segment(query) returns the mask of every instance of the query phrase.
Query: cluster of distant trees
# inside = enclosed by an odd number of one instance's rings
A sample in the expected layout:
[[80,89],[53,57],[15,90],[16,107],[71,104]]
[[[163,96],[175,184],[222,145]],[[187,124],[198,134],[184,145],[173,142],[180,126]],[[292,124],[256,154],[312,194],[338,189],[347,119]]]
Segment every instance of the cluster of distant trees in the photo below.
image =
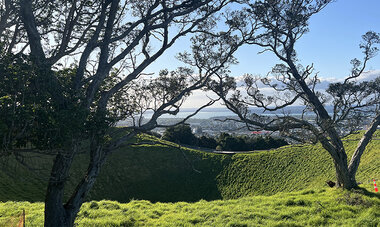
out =
[[213,149],[219,150],[234,151],[241,151],[262,150],[276,148],[289,144],[283,139],[279,138],[274,138],[270,136],[260,136],[256,137],[244,136],[237,136],[226,133],[222,133],[216,138],[207,136],[203,136],[199,137],[195,136],[192,131],[190,126],[185,124],[181,124],[176,126],[167,128],[163,134],[162,139],[182,144],[196,146]]

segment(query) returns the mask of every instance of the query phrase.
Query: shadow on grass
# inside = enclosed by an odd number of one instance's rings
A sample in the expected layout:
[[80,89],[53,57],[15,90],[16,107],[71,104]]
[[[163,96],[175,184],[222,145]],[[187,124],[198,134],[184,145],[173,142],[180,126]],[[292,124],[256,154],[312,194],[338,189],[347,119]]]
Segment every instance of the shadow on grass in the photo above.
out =
[[378,193],[373,192],[369,191],[365,188],[361,187],[356,188],[358,189],[354,189],[350,191],[354,192],[359,193],[372,198],[376,198],[380,199],[380,194]]

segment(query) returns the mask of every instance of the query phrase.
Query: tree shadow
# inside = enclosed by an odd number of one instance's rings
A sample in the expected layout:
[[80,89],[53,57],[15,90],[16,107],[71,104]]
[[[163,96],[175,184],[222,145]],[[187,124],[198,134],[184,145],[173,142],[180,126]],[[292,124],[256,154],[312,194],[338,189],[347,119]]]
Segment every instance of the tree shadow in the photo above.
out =
[[380,194],[375,192],[372,192],[363,187],[359,187],[350,191],[354,192],[359,193],[366,196],[373,198],[377,198],[380,199]]

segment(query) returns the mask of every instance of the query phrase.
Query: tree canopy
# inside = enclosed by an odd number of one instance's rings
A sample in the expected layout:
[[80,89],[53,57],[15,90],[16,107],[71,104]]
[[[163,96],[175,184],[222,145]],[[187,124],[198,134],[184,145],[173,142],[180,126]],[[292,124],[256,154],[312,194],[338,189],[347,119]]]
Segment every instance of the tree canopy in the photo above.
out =
[[[180,68],[171,72],[164,70],[156,77],[149,78],[150,74],[143,71],[182,37],[211,30],[218,19],[217,13],[232,1],[226,0],[188,0],[184,1],[168,0],[122,1],[117,0],[81,1],[56,1],[2,0],[0,6],[0,68],[1,72],[0,93],[1,121],[0,119],[1,156],[15,155],[22,162],[24,151],[55,156],[47,189],[45,204],[45,226],[72,226],[76,215],[87,194],[92,187],[107,156],[139,132],[148,131],[158,126],[157,119],[164,114],[177,114],[184,101],[192,92],[205,86],[214,73],[224,69],[223,65],[215,65],[214,69],[198,72],[196,67]],[[84,150],[88,153],[89,165],[80,182],[68,201],[63,200],[65,186],[74,157]],[[131,127],[115,130],[111,128],[118,121],[127,119],[134,123]],[[236,49],[230,49],[219,61],[229,65],[229,58]],[[146,111],[153,111],[152,117],[143,122],[142,117]],[[186,58],[187,62],[192,59],[191,53]],[[199,108],[211,105],[214,100]]]
[[[126,145],[134,135],[160,126],[156,119],[165,114],[177,114],[186,98],[195,90],[206,88],[216,93],[229,109],[236,113],[249,128],[276,131],[295,140],[315,142],[319,141],[332,157],[336,168],[338,184],[350,189],[356,186],[355,174],[359,165],[360,158],[380,122],[379,101],[379,80],[363,82],[355,81],[364,72],[367,62],[378,52],[379,34],[372,32],[365,33],[361,47],[364,56],[363,61],[353,59],[351,74],[341,83],[332,84],[326,92],[315,90],[320,78],[313,72],[313,65],[301,66],[294,45],[308,30],[308,22],[311,16],[321,11],[331,1],[327,0],[309,0],[299,1],[277,0],[244,1],[222,0],[148,0],[140,1],[100,0],[94,1],[2,0],[0,6],[0,115],[1,157],[13,155],[24,164],[23,153],[49,154],[55,157],[48,184],[45,203],[45,226],[73,226],[76,215],[98,175],[102,165],[111,151]],[[256,45],[274,54],[281,62],[272,68],[271,77],[262,78],[250,76],[245,77],[246,90],[244,94],[230,75],[228,67],[238,61],[232,56],[241,45]],[[157,77],[149,78],[150,74],[145,71],[150,64],[159,58],[182,37],[192,35],[192,51],[179,54],[177,58],[188,65],[172,71],[162,70]],[[85,150],[88,154],[89,164],[85,173],[68,200],[64,201],[64,191],[74,157]],[[359,119],[372,119],[349,164],[341,137],[355,131]],[[305,107],[301,118],[285,115],[270,118],[250,113],[248,106],[260,107],[270,112],[301,102]],[[112,128],[118,120],[132,121],[132,126],[116,130]],[[260,91],[259,83],[275,90],[275,95],[266,96]],[[239,9],[221,12],[230,2],[239,3]],[[178,124],[193,116],[201,109],[214,103],[215,99],[201,107]],[[143,122],[143,114],[150,111],[153,115]],[[333,114],[326,111],[326,105],[333,104]],[[310,111],[315,116],[313,123],[306,116]],[[222,30],[217,30],[218,20],[223,20]]]
[[[363,60],[353,59],[351,73],[341,82],[331,84],[325,92],[317,89],[320,79],[312,64],[305,66],[301,65],[295,48],[297,42],[308,30],[309,19],[315,14],[321,11],[331,1],[321,0],[299,1],[271,0],[263,0],[247,3],[244,9],[230,13],[231,17],[229,25],[230,36],[235,38],[242,45],[253,45],[263,48],[260,53],[269,52],[276,56],[281,63],[276,64],[268,75],[262,77],[258,76],[246,75],[244,79],[244,89],[238,86],[234,78],[227,73],[216,75],[208,87],[218,95],[229,109],[238,115],[239,120],[252,130],[264,130],[277,132],[296,141],[303,142],[320,142],[325,149],[331,156],[335,165],[338,185],[349,189],[357,186],[355,175],[362,155],[373,134],[380,122],[380,113],[379,78],[372,81],[361,81],[357,79],[365,72],[366,64],[378,52],[379,36],[376,32],[370,31],[363,35],[363,40],[360,46],[364,56]],[[347,161],[347,155],[341,139],[346,135],[356,132],[365,121],[369,121],[368,127],[358,145],[350,161]],[[250,107],[262,108],[266,113],[282,110],[284,114],[277,114],[273,117],[251,113]],[[304,110],[296,115],[285,112],[285,108],[294,105],[304,105]],[[206,53],[212,48],[194,44],[194,48],[199,49]],[[272,90],[271,95],[266,95],[262,91],[263,87]],[[213,54],[203,54],[196,57],[203,59]],[[214,39],[215,34],[209,34],[210,40]],[[327,106],[332,106],[332,112],[327,111]],[[224,36],[219,38],[225,40]]]

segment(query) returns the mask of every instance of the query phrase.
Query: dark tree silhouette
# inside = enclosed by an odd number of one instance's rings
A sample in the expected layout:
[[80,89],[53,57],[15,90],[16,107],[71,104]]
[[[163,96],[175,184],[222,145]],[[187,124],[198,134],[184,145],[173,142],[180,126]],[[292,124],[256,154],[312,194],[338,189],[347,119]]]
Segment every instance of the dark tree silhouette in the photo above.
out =
[[178,143],[190,145],[196,145],[197,143],[197,139],[193,133],[191,128],[189,125],[185,124],[181,124],[179,125],[167,128],[164,133],[162,137],[162,139]]

